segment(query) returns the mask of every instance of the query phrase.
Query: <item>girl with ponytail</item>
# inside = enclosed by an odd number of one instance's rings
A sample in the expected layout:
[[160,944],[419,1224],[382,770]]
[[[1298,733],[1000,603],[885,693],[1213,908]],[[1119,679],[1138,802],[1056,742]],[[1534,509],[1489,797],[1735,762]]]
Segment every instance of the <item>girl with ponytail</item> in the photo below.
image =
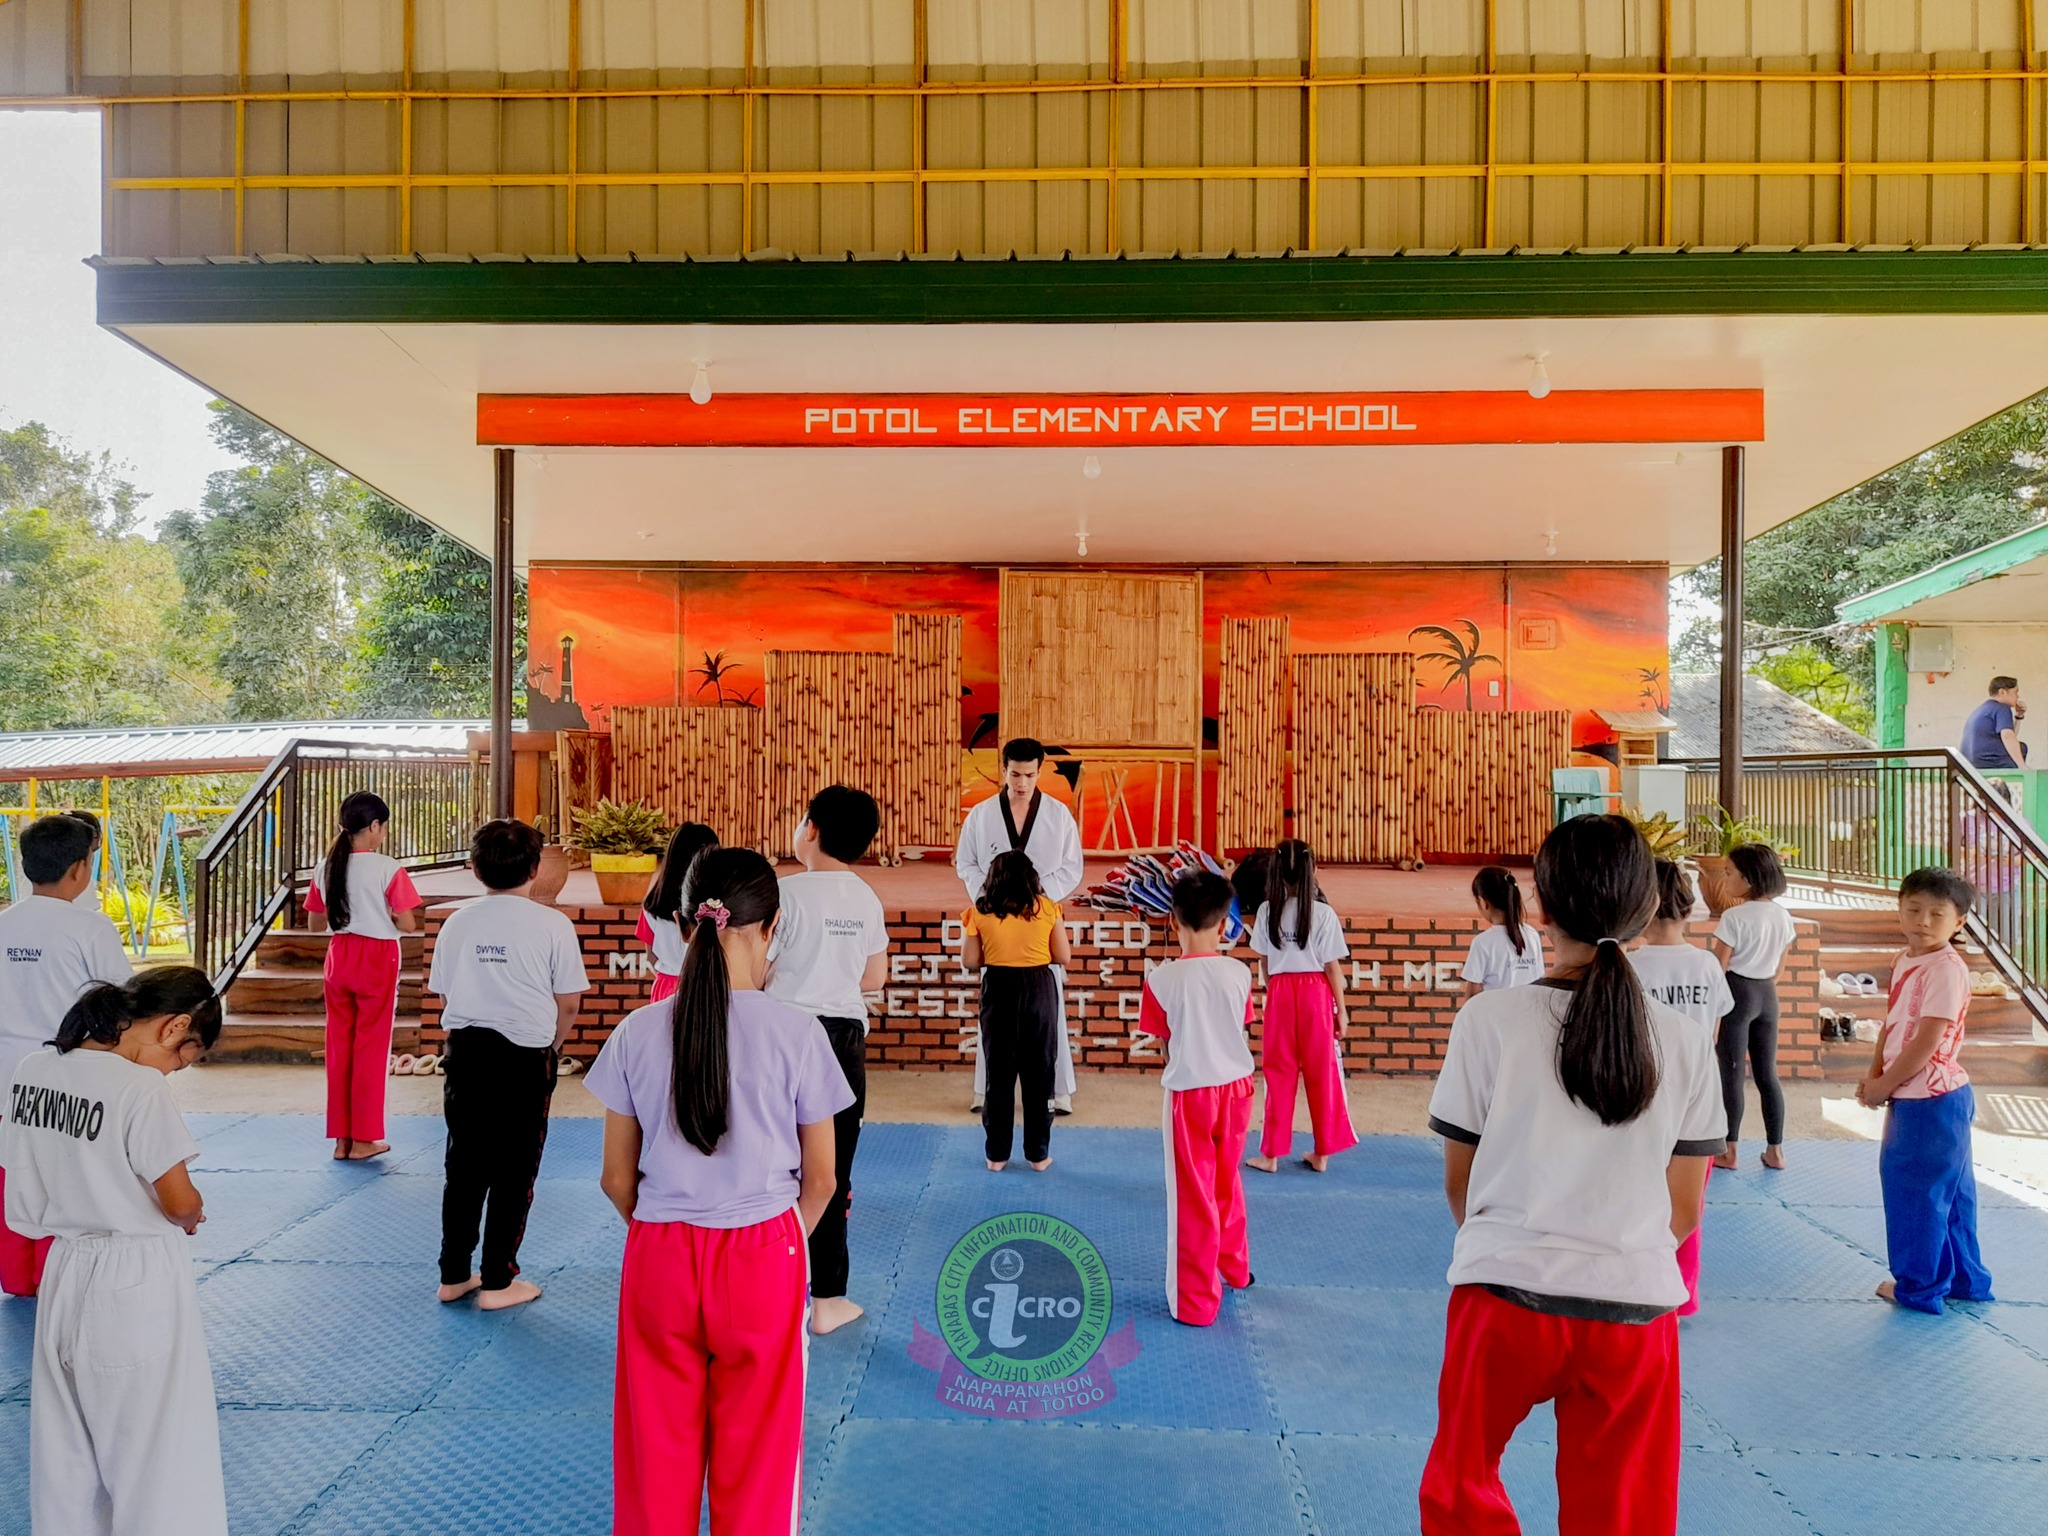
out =
[[14,1076],[0,1133],[0,1159],[8,1167],[7,1220],[21,1233],[52,1242],[36,1316],[31,1375],[29,1501],[32,1529],[51,1532],[148,1531],[169,1536],[226,1536],[227,1524],[212,1376],[186,1239],[206,1217],[186,1165],[199,1151],[170,1094],[167,1078],[211,1046],[221,1027],[220,1003],[204,974],[186,966],[148,970],[124,983],[89,986],[64,1014],[52,1046],[26,1056]]
[[1457,1016],[1430,1109],[1430,1127],[1445,1139],[1445,1191],[1457,1226],[1437,1430],[1421,1486],[1422,1532],[1436,1536],[1513,1524],[1498,1467],[1508,1438],[1537,1402],[1555,1400],[1561,1531],[1670,1536],[1676,1529],[1681,1426],[1676,1309],[1687,1300],[1675,1248],[1697,1223],[1707,1167],[1725,1129],[1712,1044],[1700,1026],[1646,995],[1623,949],[1648,923],[1659,898],[1651,851],[1633,825],[1621,816],[1584,816],[1562,823],[1543,842],[1533,875],[1553,964],[1537,984],[1486,992],[1467,1001]]
[[1311,846],[1299,839],[1281,842],[1273,851],[1264,899],[1251,926],[1251,947],[1265,959],[1267,986],[1261,1048],[1266,1094],[1259,1154],[1245,1160],[1249,1168],[1272,1173],[1292,1147],[1297,1080],[1306,1089],[1314,1142],[1304,1165],[1316,1172],[1326,1171],[1329,1157],[1357,1144],[1345,1094],[1340,1042],[1347,1029],[1343,1001],[1348,944],[1338,914],[1321,898]]
[[675,993],[691,924],[682,910],[685,882],[693,860],[703,849],[718,846],[718,836],[707,824],[686,821],[676,828],[642,905],[635,937],[652,954],[656,973],[649,998],[651,1003],[660,1003]]
[[1525,921],[1523,899],[1513,872],[1503,866],[1491,865],[1478,870],[1470,887],[1475,903],[1488,925],[1471,942],[1462,972],[1467,999],[1485,991],[1531,983],[1544,974],[1541,934]]
[[693,923],[674,997],[628,1014],[608,1040],[585,1081],[606,1110],[602,1187],[629,1226],[621,1281],[614,1421],[614,1531],[623,1536],[695,1530],[708,1485],[713,1536],[788,1528],[797,1502],[801,1467],[808,1286],[807,1238],[836,1190],[834,1116],[854,1098],[818,1019],[763,992],[779,910],[778,882],[770,862],[751,849],[718,847],[701,852],[691,865],[682,914]]
[[385,1090],[401,961],[401,933],[416,932],[422,902],[403,866],[382,852],[391,815],[387,803],[373,792],[357,792],[344,799],[339,810],[339,831],[306,894],[306,909],[316,929],[324,925],[330,935],[322,977],[326,1020],[327,1130],[337,1160],[363,1160],[389,1151],[384,1135]]

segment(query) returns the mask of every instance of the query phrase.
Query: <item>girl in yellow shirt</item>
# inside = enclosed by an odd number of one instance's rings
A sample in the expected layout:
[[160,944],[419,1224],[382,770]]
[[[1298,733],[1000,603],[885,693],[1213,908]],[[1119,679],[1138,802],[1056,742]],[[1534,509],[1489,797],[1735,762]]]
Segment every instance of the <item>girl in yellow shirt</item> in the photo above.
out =
[[1012,1152],[1017,1089],[1022,1084],[1025,1158],[1036,1171],[1050,1168],[1051,1099],[1059,1030],[1064,1026],[1053,967],[1069,964],[1070,948],[1059,905],[1044,896],[1035,868],[1023,851],[1010,851],[993,859],[980,898],[963,916],[965,966],[981,969],[980,1020],[982,1047],[987,1054],[988,1084],[983,1111],[986,1162],[990,1172],[1003,1171]]

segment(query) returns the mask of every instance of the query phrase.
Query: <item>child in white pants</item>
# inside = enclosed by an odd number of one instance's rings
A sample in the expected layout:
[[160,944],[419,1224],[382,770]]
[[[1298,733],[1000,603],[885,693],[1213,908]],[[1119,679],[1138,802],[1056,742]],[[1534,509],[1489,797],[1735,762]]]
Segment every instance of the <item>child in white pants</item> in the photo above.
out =
[[12,1078],[0,1153],[8,1171],[6,1218],[24,1236],[54,1238],[36,1318],[30,1402],[30,1509],[34,1536],[225,1536],[227,1525],[213,1382],[185,1238],[205,1217],[185,1164],[199,1152],[169,1093],[166,1078],[210,1046],[220,1029],[220,1004],[203,973],[189,968],[161,968],[120,985],[94,985],[65,1015],[53,1046],[28,1055]]

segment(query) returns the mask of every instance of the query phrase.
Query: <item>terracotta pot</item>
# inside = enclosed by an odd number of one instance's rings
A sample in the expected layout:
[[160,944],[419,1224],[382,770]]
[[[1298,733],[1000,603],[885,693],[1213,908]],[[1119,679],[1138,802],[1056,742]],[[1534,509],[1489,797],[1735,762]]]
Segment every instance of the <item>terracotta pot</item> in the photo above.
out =
[[531,899],[544,905],[554,905],[566,882],[570,869],[569,851],[558,844],[544,844],[539,870],[529,894]]
[[1725,855],[1695,855],[1693,859],[1700,896],[1707,906],[1710,915],[1717,917],[1739,901],[1743,893],[1743,883]]
[[602,903],[611,906],[635,906],[645,897],[658,861],[655,854],[614,854],[592,853],[591,868],[597,882]]

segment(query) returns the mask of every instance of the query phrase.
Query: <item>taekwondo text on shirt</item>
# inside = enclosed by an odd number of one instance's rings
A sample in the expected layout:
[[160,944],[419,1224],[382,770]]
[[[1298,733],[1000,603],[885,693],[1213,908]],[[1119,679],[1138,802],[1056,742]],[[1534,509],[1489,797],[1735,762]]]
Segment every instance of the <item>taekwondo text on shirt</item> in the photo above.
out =
[[173,1231],[150,1187],[169,1170],[199,1153],[173,1101],[166,1076],[112,1052],[81,1049],[62,1054],[45,1047],[22,1061],[8,1096],[9,1113],[0,1135],[0,1160],[6,1166],[6,1223],[24,1237],[158,1236]]
[[446,919],[435,942],[427,989],[445,998],[443,1028],[449,1031],[474,1025],[495,1030],[516,1045],[538,1048],[553,1045],[557,1018],[556,996],[586,991],[589,986],[573,921],[561,911],[517,895],[494,893],[459,908]]

